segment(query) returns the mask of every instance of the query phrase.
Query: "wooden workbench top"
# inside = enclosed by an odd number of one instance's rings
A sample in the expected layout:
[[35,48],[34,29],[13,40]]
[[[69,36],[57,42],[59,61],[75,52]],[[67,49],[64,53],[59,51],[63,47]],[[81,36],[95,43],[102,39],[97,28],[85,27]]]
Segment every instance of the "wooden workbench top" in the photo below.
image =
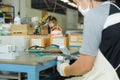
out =
[[57,55],[58,54],[54,55],[44,56],[40,57],[36,56],[33,54],[25,53],[21,53],[21,55],[16,57],[16,59],[0,59],[0,63],[7,64],[17,64],[30,65],[34,65],[32,66],[39,64],[41,64],[50,60],[56,59]]
[[[33,66],[38,64],[42,64],[43,63],[51,60],[56,59],[57,56],[62,54],[56,54],[58,53],[54,54],[56,53],[49,55],[39,57],[41,56],[37,56],[33,54],[31,54],[27,52],[23,52],[18,56],[17,55],[16,59],[0,59],[0,63],[7,64],[16,64],[29,65]],[[74,53],[79,50],[74,49],[70,49],[71,54],[72,53]]]

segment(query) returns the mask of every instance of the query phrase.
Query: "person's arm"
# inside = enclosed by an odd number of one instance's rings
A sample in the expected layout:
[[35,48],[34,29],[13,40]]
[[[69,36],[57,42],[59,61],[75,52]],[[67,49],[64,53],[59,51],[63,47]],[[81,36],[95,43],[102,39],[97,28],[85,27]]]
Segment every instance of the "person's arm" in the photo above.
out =
[[65,68],[65,75],[68,76],[73,76],[74,75],[75,76],[82,75],[90,71],[92,68],[94,64],[95,58],[97,57],[93,56],[90,56],[82,54],[80,54],[80,57],[76,60],[78,61],[75,61],[72,65]]

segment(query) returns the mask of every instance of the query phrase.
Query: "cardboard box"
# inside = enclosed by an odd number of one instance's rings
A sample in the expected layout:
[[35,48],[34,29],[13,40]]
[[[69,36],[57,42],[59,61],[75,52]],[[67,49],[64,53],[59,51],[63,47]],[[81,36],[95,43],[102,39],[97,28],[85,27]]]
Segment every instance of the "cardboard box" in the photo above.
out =
[[64,45],[68,48],[69,48],[69,44],[68,37],[63,37],[65,36],[61,37],[51,37],[50,40],[50,44],[60,45]]
[[48,27],[47,26],[43,27],[43,25],[40,29],[41,35],[47,35],[48,33]]
[[26,36],[30,34],[33,34],[34,32],[34,27],[26,24],[22,25],[23,24],[19,25],[12,25],[11,29],[12,33],[12,36]]
[[72,46],[81,46],[82,42],[82,34],[69,34],[69,45]]
[[30,40],[30,47],[33,46],[38,45],[36,46],[46,47],[50,46],[50,38],[48,37],[31,37]]

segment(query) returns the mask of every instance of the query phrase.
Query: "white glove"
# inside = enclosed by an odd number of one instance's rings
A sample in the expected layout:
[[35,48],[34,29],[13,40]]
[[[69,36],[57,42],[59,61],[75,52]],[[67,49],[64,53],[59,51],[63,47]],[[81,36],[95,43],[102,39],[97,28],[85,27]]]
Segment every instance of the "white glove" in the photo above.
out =
[[71,61],[67,60],[63,62],[58,61],[57,64],[57,70],[61,76],[66,76],[65,73],[64,69],[65,71],[65,67],[69,66],[69,62]]

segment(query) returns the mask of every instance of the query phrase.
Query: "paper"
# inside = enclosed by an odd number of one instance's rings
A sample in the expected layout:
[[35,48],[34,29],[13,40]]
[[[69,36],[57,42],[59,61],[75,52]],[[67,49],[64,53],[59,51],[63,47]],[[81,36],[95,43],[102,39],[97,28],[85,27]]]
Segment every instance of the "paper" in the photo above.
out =
[[32,46],[38,45],[41,46],[41,39],[32,39]]
[[76,36],[71,36],[70,41],[77,41],[78,39],[78,37]]
[[60,45],[64,45],[64,39],[62,38],[54,38],[56,39],[53,38],[52,44]]

